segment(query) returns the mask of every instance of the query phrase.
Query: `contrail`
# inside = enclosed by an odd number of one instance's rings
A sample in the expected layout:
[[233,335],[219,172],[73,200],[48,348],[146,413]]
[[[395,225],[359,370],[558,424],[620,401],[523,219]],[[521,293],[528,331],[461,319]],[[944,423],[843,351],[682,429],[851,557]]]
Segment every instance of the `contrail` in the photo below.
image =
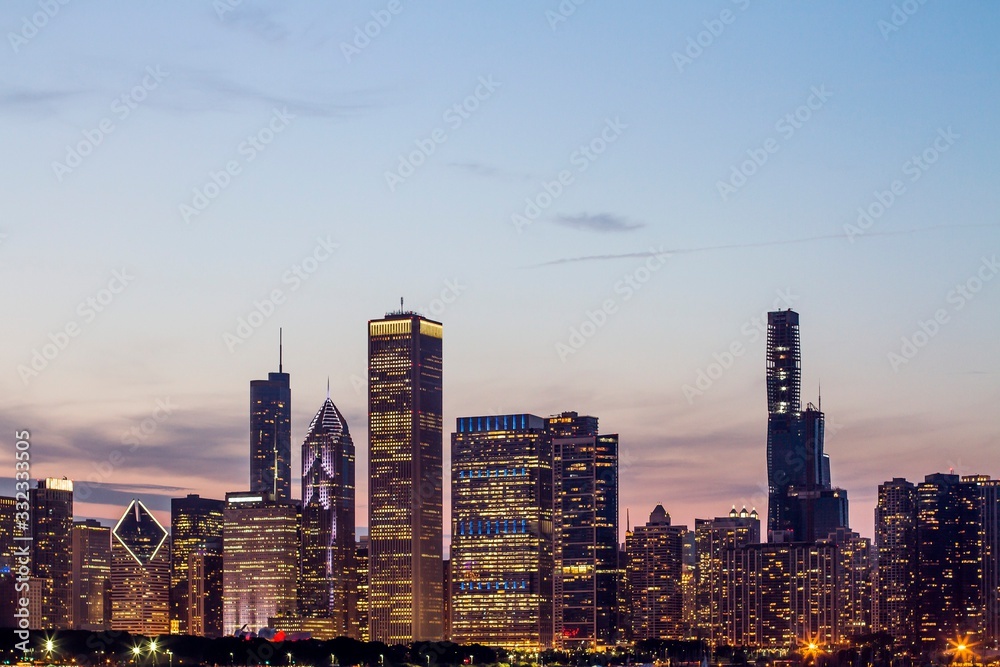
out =
[[[685,254],[730,249],[736,249],[777,246],[812,242],[821,240],[842,239],[846,238],[845,233],[824,235],[779,241],[768,241],[752,243],[732,244],[665,250],[648,251],[617,254],[593,255],[558,259],[529,266],[525,268],[536,268],[561,264],[633,258],[639,258],[677,254]],[[906,235],[942,229],[975,228],[987,227],[992,228],[1000,227],[1000,223],[939,225],[908,230],[875,232],[866,232],[864,236],[887,236]]]

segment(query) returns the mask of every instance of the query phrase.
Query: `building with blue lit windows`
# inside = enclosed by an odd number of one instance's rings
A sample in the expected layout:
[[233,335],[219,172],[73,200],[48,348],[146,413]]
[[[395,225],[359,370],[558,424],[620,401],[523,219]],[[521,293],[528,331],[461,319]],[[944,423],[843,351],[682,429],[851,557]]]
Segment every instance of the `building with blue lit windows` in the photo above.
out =
[[452,442],[451,640],[461,644],[479,643],[510,649],[536,651],[553,646],[553,515],[552,450],[544,419],[530,414],[459,417]]

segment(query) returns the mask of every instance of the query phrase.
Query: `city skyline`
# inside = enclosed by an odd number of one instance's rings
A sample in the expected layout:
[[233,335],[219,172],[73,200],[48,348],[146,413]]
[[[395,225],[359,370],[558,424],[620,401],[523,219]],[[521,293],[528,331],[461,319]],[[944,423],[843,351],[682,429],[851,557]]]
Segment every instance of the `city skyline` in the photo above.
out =
[[[32,478],[73,478],[76,516],[112,524],[135,496],[166,526],[171,498],[247,490],[247,383],[275,367],[279,326],[284,329],[284,368],[291,376],[290,442],[300,443],[327,383],[357,443],[368,442],[365,323],[399,303],[445,325],[448,341],[442,420],[445,439],[458,416],[483,414],[597,414],[608,433],[620,433],[620,522],[663,504],[677,525],[724,515],[732,505],[765,511],[766,497],[765,312],[791,307],[804,315],[802,396],[817,396],[821,381],[835,485],[850,491],[852,529],[873,538],[877,486],[898,476],[918,481],[931,471],[996,474],[998,434],[991,406],[998,400],[1000,199],[993,178],[1000,134],[989,119],[998,99],[1000,9],[992,5],[927,3],[900,19],[889,1],[849,7],[774,7],[742,0],[711,6],[581,4],[565,16],[556,2],[512,7],[450,3],[438,10],[377,2],[354,5],[227,3],[228,11],[188,1],[157,7],[63,5],[38,28],[35,0],[14,0],[0,7],[7,94],[0,96],[0,134],[9,150],[1,168],[0,275],[12,286],[0,377],[0,429],[32,432]],[[367,525],[367,457],[358,452],[357,523]],[[300,454],[292,445],[289,485],[299,486]],[[0,492],[11,494],[13,467],[0,472]]]

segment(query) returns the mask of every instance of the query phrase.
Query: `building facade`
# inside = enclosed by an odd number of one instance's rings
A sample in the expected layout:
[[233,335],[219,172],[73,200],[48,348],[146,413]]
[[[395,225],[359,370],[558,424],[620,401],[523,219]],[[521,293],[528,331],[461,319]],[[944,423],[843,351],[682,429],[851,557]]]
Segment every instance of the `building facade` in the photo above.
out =
[[268,373],[268,380],[253,380],[250,384],[250,491],[257,494],[268,494],[277,501],[283,502],[291,500],[291,398],[289,374],[283,372],[279,343],[279,369],[277,373]]
[[112,629],[150,636],[169,633],[169,599],[170,565],[168,533],[140,500],[132,501],[112,531],[111,552],[111,573]]
[[300,611],[305,618],[330,619],[336,635],[357,637],[357,589],[355,567],[355,450],[347,422],[328,396],[312,420],[302,446],[302,584],[300,596]]
[[67,629],[71,627],[72,605],[72,585],[73,481],[65,479],[46,478],[38,480],[37,487],[30,490],[32,541],[32,564],[34,576],[44,580],[42,591],[42,611],[40,627],[47,629]]
[[567,412],[547,419],[547,428],[552,438],[553,462],[555,561],[554,594],[555,605],[554,642],[559,649],[596,649],[613,645],[618,641],[617,608],[619,575],[618,508],[618,434],[598,435],[597,418]]
[[662,505],[656,505],[645,526],[637,526],[626,537],[627,571],[631,620],[631,640],[660,639],[680,640],[685,638],[684,599],[683,577],[684,573],[684,546],[687,530],[686,526],[674,526]]
[[[196,494],[189,494],[185,498],[171,498],[171,634],[197,634],[187,625],[192,609],[204,608],[204,601],[197,599],[190,587],[191,578],[188,571],[191,555],[197,553],[222,557],[223,511],[226,503],[222,500],[203,498]],[[195,584],[201,592],[212,590],[206,581]]]
[[411,312],[399,311],[368,323],[369,357],[369,621],[371,640],[393,644],[442,638],[443,595],[442,568],[443,549],[442,410],[442,325]]
[[296,503],[275,501],[269,495],[250,492],[226,493],[223,533],[223,634],[231,635],[245,627],[254,632],[270,626],[270,619],[280,616],[298,616],[301,510]]
[[916,486],[901,477],[879,485],[875,519],[875,544],[877,555],[874,613],[874,630],[891,634],[898,646],[907,649],[914,648],[916,636],[917,547],[916,530]]
[[540,651],[553,646],[553,510],[552,447],[544,419],[528,413],[458,418],[452,442],[451,636],[459,644],[477,643],[503,647],[509,650]]
[[78,630],[101,631],[109,629],[111,621],[111,605],[110,601],[111,583],[111,529],[92,519],[74,522],[72,537],[72,606],[72,628]]

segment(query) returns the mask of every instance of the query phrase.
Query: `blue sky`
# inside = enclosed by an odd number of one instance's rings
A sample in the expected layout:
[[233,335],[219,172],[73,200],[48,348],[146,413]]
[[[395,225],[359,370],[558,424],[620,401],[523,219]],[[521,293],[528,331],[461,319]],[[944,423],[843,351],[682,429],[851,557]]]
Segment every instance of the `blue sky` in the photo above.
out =
[[[802,313],[804,397],[814,401],[821,381],[834,481],[850,492],[853,527],[870,536],[877,483],[945,470],[1000,475],[997,422],[1000,297],[996,164],[1000,8],[985,2],[760,3],[562,2],[515,3],[297,2],[48,3],[13,0],[0,6],[1,60],[0,273],[7,287],[0,380],[3,428],[32,430],[35,474],[97,480],[76,513],[110,520],[137,494],[162,515],[170,496],[192,491],[217,497],[247,484],[248,381],[275,369],[277,328],[285,330],[285,369],[292,374],[295,449],[324,397],[326,378],[359,446],[359,523],[366,514],[365,322],[405,302],[445,323],[445,447],[456,417],[501,412],[592,413],[622,441],[622,507],[643,518],[660,501],[680,524],[726,512],[732,504],[764,504],[765,452],[764,342],[753,321],[776,304]],[[258,323],[243,340],[238,329],[241,317]]]

